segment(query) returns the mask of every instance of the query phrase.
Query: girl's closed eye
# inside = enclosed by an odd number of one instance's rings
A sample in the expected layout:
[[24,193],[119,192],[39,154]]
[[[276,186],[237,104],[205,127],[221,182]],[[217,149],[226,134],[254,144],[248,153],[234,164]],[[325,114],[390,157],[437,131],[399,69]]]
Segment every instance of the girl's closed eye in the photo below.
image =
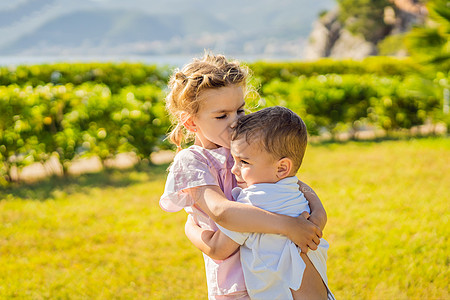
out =
[[227,115],[225,114],[223,115],[222,115],[218,117],[215,118],[217,119],[225,119]]
[[239,114],[244,114],[245,113],[244,109],[241,109],[236,112]]

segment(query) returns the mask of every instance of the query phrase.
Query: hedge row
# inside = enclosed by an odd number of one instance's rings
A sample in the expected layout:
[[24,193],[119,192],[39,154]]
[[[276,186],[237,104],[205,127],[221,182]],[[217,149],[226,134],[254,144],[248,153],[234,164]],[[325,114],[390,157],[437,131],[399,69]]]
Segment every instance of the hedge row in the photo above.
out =
[[[7,67],[0,67],[0,85],[8,85],[12,84],[37,86],[49,83],[58,84],[66,84],[71,83],[78,85],[87,82],[92,82],[106,84],[114,92],[127,85],[138,85],[151,83],[162,87],[166,84],[170,71],[169,66],[165,67],[138,63],[57,63],[56,64]],[[258,62],[248,64],[254,76],[264,85],[273,80],[289,81],[301,75],[312,76],[331,74],[374,74],[380,76],[405,76],[423,71],[423,67],[409,59],[398,59],[386,57],[370,57],[360,61],[323,59],[313,62]]]
[[361,75],[366,74],[371,74],[383,77],[396,76],[404,77],[413,74],[420,74],[424,72],[424,67],[409,59],[400,59],[388,57],[369,57],[361,61],[349,60],[336,60],[325,58],[312,62],[257,62],[248,65],[252,72],[259,81],[259,83],[263,86],[273,80],[288,81],[292,80],[300,76],[314,76],[330,74],[357,74]]
[[399,77],[381,77],[374,75],[356,75],[348,74],[344,75],[331,74],[309,77],[304,76],[288,82],[273,80],[262,88],[261,94],[263,98],[262,106],[282,105],[291,108],[304,118],[310,134],[318,134],[324,130],[334,133],[338,131],[349,130],[356,131],[367,125],[378,127],[390,131],[424,124],[426,120],[442,121],[442,105],[440,91],[428,80],[415,76]]
[[0,124],[0,171],[3,176],[8,176],[12,164],[20,168],[33,162],[44,162],[56,152],[65,171],[73,158],[77,156],[96,155],[104,160],[124,151],[133,151],[140,157],[148,157],[155,147],[160,144],[169,125],[164,108],[162,90],[154,85],[128,86],[122,89],[117,94],[113,94],[107,85],[87,83],[77,86],[70,84],[56,86],[52,84],[37,87],[12,85],[0,87],[0,113],[2,117]]
[[[44,162],[56,152],[65,171],[73,158],[80,156],[95,155],[104,160],[122,152],[134,151],[140,158],[147,158],[155,148],[168,145],[163,141],[170,125],[163,101],[169,69],[137,64],[57,64],[45,66],[34,66],[11,68],[0,68],[0,124],[0,181],[8,176],[11,166],[22,167],[33,162]],[[450,116],[443,113],[443,88],[448,86],[449,74],[438,74],[434,81],[421,77],[416,64],[381,58],[373,58],[363,62],[322,60],[315,63],[259,63],[251,64],[256,84],[264,82],[259,90],[259,108],[272,105],[281,105],[291,108],[305,119],[310,134],[321,134],[324,130],[332,133],[349,130],[357,131],[367,125],[391,131],[422,124],[429,120],[450,122]]]
[[158,67],[155,65],[147,65],[140,63],[59,63],[47,65],[37,65],[10,67],[0,67],[0,85],[6,85],[16,84],[21,86],[30,85],[35,87],[39,85],[44,85],[48,83],[59,84],[66,84],[71,83],[75,85],[79,85],[86,82],[89,82],[107,85],[112,92],[115,93],[125,86],[133,85],[152,84],[162,87],[166,84],[170,71],[168,67]]

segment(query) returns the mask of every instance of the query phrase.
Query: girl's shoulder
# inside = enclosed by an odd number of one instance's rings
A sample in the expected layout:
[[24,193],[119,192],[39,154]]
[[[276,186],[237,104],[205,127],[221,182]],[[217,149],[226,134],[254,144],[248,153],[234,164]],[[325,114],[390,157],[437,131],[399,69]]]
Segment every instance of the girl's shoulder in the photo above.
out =
[[206,149],[195,145],[193,145],[185,149],[184,149],[177,153],[174,159],[174,164],[190,165],[194,165],[198,164],[218,167],[227,166],[230,162],[230,158],[232,161],[230,150],[222,147],[214,149]]

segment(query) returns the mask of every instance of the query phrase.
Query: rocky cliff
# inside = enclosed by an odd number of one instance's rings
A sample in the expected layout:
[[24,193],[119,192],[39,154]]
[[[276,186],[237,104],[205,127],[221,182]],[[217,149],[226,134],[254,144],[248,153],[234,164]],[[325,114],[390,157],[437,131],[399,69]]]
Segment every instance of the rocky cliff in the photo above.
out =
[[[383,22],[384,26],[383,30],[377,30],[375,37],[373,36],[369,39],[361,34],[352,32],[348,28],[348,23],[354,21],[350,19],[346,23],[342,23],[339,19],[340,11],[339,7],[330,11],[319,18],[315,23],[311,32],[304,54],[305,59],[312,60],[323,57],[342,58],[361,59],[365,57],[378,54],[378,50],[377,45],[387,37],[404,33],[410,30],[413,25],[423,23],[427,14],[425,6],[413,0],[391,0],[391,5],[384,7],[383,18]],[[395,55],[400,56],[406,54],[401,49]]]

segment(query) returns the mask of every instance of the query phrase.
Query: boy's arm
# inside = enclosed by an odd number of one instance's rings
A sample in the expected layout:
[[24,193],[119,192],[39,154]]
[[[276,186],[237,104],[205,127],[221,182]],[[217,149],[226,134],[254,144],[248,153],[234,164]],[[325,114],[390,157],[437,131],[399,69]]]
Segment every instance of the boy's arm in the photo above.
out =
[[327,215],[325,210],[319,198],[315,192],[306,184],[300,181],[298,181],[300,191],[304,194],[309,203],[310,209],[311,209],[311,213],[308,219],[309,220],[316,225],[323,231],[327,221]]
[[185,226],[185,231],[186,235],[191,242],[200,250],[207,255],[213,259],[218,260],[223,260],[227,258],[231,255],[238,249],[240,245],[224,234],[219,230],[215,232],[211,230],[207,230],[202,228],[195,223],[191,215],[188,216]]
[[189,189],[189,192],[195,201],[196,205],[199,207],[218,224],[230,230],[240,232],[251,232],[281,234],[286,236],[298,246],[306,253],[308,249],[316,250],[322,236],[322,232],[320,228],[308,220],[302,215],[296,218],[288,216],[272,213],[253,206],[228,200],[218,186],[203,186]]

